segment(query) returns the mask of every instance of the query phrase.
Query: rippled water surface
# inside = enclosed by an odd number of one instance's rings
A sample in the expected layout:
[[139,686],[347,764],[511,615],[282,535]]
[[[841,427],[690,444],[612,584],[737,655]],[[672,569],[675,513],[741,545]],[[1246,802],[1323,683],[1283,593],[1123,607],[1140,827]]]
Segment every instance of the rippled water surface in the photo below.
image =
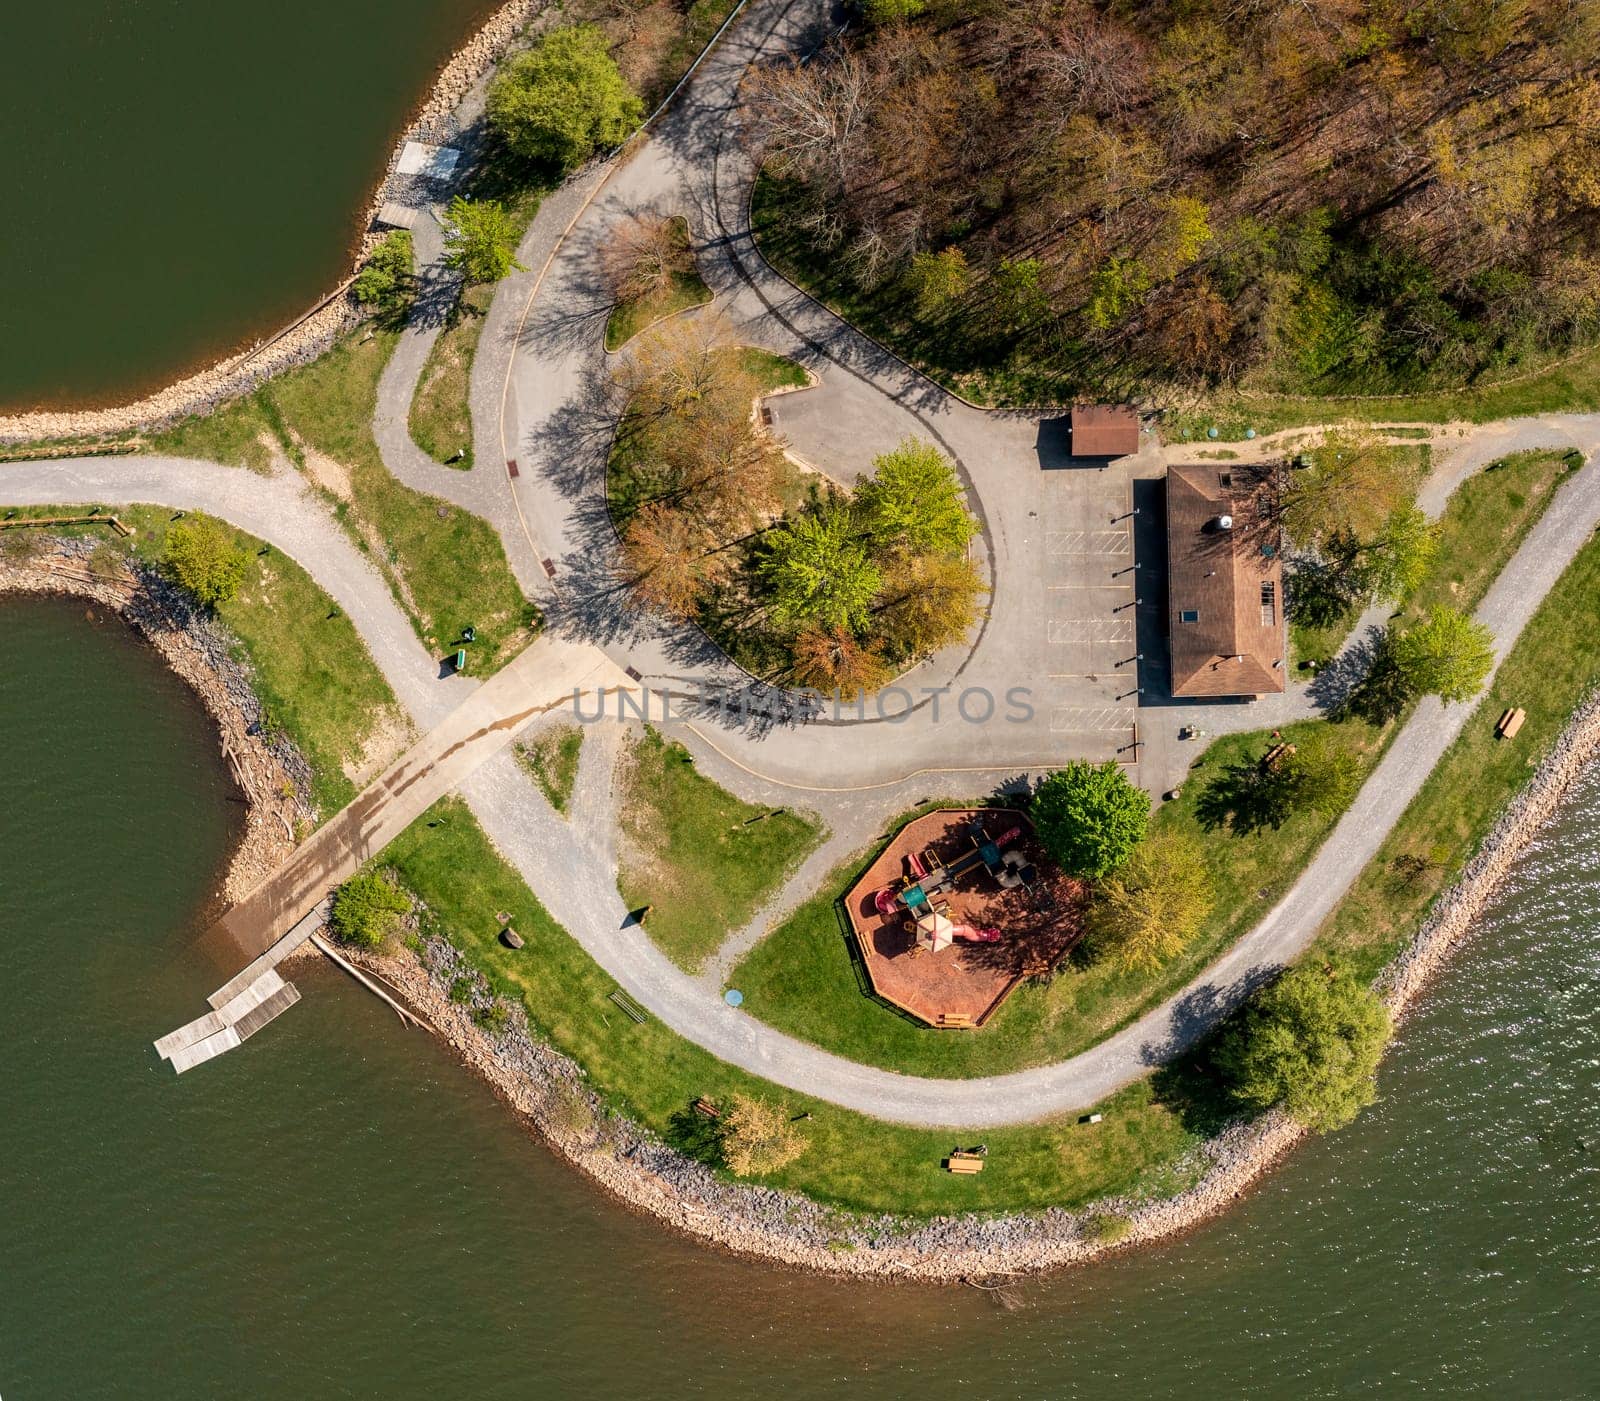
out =
[[156,1063],[148,1041],[198,1012],[218,976],[184,949],[234,827],[213,737],[193,701],[115,623],[86,624],[81,605],[0,603],[0,626],[14,664],[0,675],[0,728],[10,765],[0,830],[0,1394],[10,1401],[60,1397],[1018,1397],[1342,1397],[1388,1389],[1444,1396],[1583,1397],[1600,1393],[1600,1101],[1600,775],[1592,775],[1525,861],[1475,940],[1432,990],[1384,1069],[1381,1102],[1351,1129],[1297,1153],[1232,1213],[1168,1247],[990,1296],[974,1290],[866,1287],[787,1274],[703,1251],[606,1202],[522,1134],[486,1090],[369,996],[316,967],[296,974],[306,999],[245,1048],[178,1080]]
[[494,5],[491,0],[53,0],[0,3],[0,130],[4,143],[5,218],[0,218],[0,409],[124,401],[287,324],[344,278],[368,193],[383,171],[396,136],[438,68]]

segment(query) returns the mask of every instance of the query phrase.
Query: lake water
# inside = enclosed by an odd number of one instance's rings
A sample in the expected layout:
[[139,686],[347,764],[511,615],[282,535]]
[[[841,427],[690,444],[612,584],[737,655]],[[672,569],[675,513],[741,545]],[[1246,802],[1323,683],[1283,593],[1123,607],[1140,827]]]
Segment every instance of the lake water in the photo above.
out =
[[1166,1247],[989,1295],[973,1290],[854,1285],[792,1274],[710,1253],[610,1203],[523,1133],[483,1086],[368,994],[316,965],[295,972],[305,1000],[245,1047],[179,1079],[156,1060],[149,1041],[198,1013],[220,974],[188,949],[238,819],[209,725],[194,699],[114,620],[87,621],[81,603],[0,601],[0,631],[13,664],[0,673],[0,733],[8,763],[0,833],[0,1389],[6,1400],[236,1396],[266,1398],[957,1397],[1343,1397],[1392,1388],[1445,1396],[1585,1397],[1600,1391],[1600,776],[1592,776],[1528,857],[1476,941],[1437,984],[1384,1067],[1381,1102],[1352,1128],[1296,1154],[1233,1212]]
[[494,7],[492,0],[278,0],[268,4],[184,0],[13,0],[0,6],[0,130],[4,139],[6,211],[0,222],[0,410],[117,402],[159,386],[292,321],[345,276],[367,201],[401,128],[437,69]]

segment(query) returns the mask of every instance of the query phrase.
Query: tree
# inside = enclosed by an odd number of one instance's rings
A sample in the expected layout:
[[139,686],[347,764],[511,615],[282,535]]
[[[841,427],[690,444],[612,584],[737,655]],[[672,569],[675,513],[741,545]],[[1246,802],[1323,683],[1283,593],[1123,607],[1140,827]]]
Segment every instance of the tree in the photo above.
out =
[[393,929],[397,917],[410,911],[411,905],[406,895],[394,882],[378,871],[369,870],[355,874],[336,890],[330,908],[329,924],[335,936],[340,942],[367,949],[380,947]]
[[931,443],[908,437],[893,450],[874,459],[873,472],[857,489],[856,501],[862,524],[877,547],[909,554],[964,551],[977,531],[977,523],[965,507],[961,485],[951,462]]
[[966,294],[970,284],[970,272],[965,254],[958,247],[948,247],[939,252],[923,251],[913,254],[907,279],[919,315],[926,319],[935,319],[946,314],[959,304]]
[[1326,726],[1309,729],[1297,740],[1294,753],[1285,755],[1279,762],[1277,772],[1290,805],[1311,810],[1330,819],[1342,813],[1354,799],[1362,781],[1363,765],[1359,755],[1344,746]]
[[409,308],[415,294],[413,241],[409,229],[396,229],[389,232],[374,248],[355,279],[353,290],[357,302],[389,315],[399,315]]
[[458,196],[452,200],[447,214],[444,235],[445,251],[444,264],[461,272],[468,282],[487,283],[499,281],[512,270],[521,268],[515,257],[518,234],[517,225],[503,205],[494,200],[474,201]]
[[645,115],[642,102],[625,81],[609,53],[603,32],[594,26],[582,25],[551,30],[531,49],[510,59],[490,87],[487,104],[490,125],[512,151],[529,160],[549,163],[564,171],[575,168],[598,150],[620,145]]
[[1371,438],[1345,434],[1331,434],[1323,445],[1309,452],[1309,465],[1288,472],[1282,499],[1283,520],[1294,542],[1307,548],[1342,535],[1361,541],[1375,539],[1393,512],[1404,505],[1404,487],[1397,450]]
[[766,538],[758,567],[772,590],[774,614],[780,621],[797,626],[813,624],[827,630],[845,628],[859,632],[866,627],[869,608],[882,583],[880,572],[870,559],[849,507],[830,500],[815,510],[773,529]]
[[1124,867],[1100,884],[1091,913],[1091,946],[1126,972],[1151,973],[1183,951],[1213,906],[1212,884],[1201,847],[1193,838],[1177,833],[1146,837],[1134,850]]
[[1099,330],[1106,330],[1118,323],[1136,307],[1149,289],[1151,283],[1150,272],[1138,258],[1117,256],[1111,258],[1097,270],[1091,282],[1090,297],[1085,316],[1091,326]]
[[874,624],[890,654],[903,658],[923,656],[963,640],[983,611],[981,600],[987,591],[974,563],[963,556],[928,554],[900,562],[874,609]]
[[248,556],[235,542],[232,530],[213,518],[197,513],[186,516],[168,531],[162,558],[164,570],[203,606],[214,608],[230,601],[237,595],[246,575]]
[[1031,816],[1040,841],[1067,874],[1090,879],[1104,878],[1124,863],[1145,835],[1150,811],[1150,795],[1135,787],[1115,761],[1098,765],[1076,760],[1045,777],[1032,798]]
[[860,0],[863,15],[872,25],[881,25],[914,18],[922,14],[927,6],[927,0]]
[[1347,971],[1308,966],[1292,970],[1249,1001],[1223,1034],[1214,1058],[1240,1104],[1262,1111],[1279,1104],[1304,1126],[1323,1133],[1346,1125],[1375,1098],[1375,1072],[1392,1030],[1388,1012],[1372,990]]
[[874,692],[890,679],[892,673],[877,645],[862,643],[842,627],[827,631],[813,627],[801,633],[794,642],[794,679],[798,684],[826,693],[838,690],[843,699],[849,700],[864,692]]
[[775,1172],[793,1161],[805,1151],[806,1141],[782,1107],[742,1093],[734,1093],[723,1119],[722,1151],[728,1167],[735,1175],[741,1177]]
[[1435,606],[1422,621],[1391,638],[1388,656],[1405,689],[1412,694],[1436,694],[1447,704],[1468,700],[1481,689],[1493,666],[1493,638],[1488,628],[1450,606]]
[[693,269],[693,256],[689,249],[687,229],[684,219],[646,212],[630,215],[617,226],[601,256],[601,267],[612,296],[617,302],[635,302],[668,291],[677,275]]
[[731,560],[717,549],[717,543],[703,525],[688,514],[656,500],[641,507],[630,522],[624,536],[624,555],[635,574],[634,589],[643,602],[672,616],[689,617],[695,613],[708,590],[725,579],[731,569]]
[[1345,596],[1347,603],[1361,597],[1401,604],[1415,591],[1430,570],[1438,549],[1438,529],[1415,506],[1401,506],[1392,511],[1370,543],[1362,543],[1342,534],[1328,540],[1323,549],[1332,584]]

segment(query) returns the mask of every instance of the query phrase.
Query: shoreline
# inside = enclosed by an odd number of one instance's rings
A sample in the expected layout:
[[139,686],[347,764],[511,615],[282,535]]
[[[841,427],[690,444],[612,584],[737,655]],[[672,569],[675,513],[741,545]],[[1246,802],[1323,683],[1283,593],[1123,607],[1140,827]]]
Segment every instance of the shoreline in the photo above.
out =
[[504,0],[443,63],[426,91],[411,110],[362,209],[345,280],[313,302],[308,310],[250,346],[233,352],[138,398],[118,404],[74,409],[35,408],[0,414],[0,444],[11,445],[65,438],[93,438],[161,427],[182,416],[210,411],[282,372],[317,358],[343,333],[366,317],[348,292],[360,265],[380,236],[373,226],[378,211],[410,177],[396,174],[396,165],[407,141],[438,136],[479,79],[504,55],[526,26],[546,8],[545,0]]
[[[1171,1240],[1231,1207],[1311,1133],[1278,1109],[1198,1145],[1187,1162],[1200,1173],[1191,1187],[1173,1197],[1144,1202],[1111,1196],[1070,1211],[936,1217],[913,1222],[834,1209],[796,1192],[724,1180],[622,1116],[608,1115],[577,1062],[530,1037],[518,1008],[506,1033],[492,1037],[450,996],[453,977],[468,966],[443,940],[430,940],[417,952],[363,956],[363,963],[384,975],[433,1025],[436,1033],[546,1144],[612,1197],[709,1246],[779,1265],[833,1275],[946,1284],[1031,1275],[1083,1264],[1103,1255]],[[1475,931],[1478,919],[1524,850],[1586,767],[1600,755],[1600,692],[1597,688],[1578,705],[1553,747],[1403,950],[1385,967],[1375,984],[1398,1027],[1428,984]],[[1107,1216],[1127,1225],[1113,1240],[1097,1230]]]
[[[1109,1253],[1171,1240],[1230,1207],[1310,1133],[1279,1110],[1228,1130],[1196,1147],[1182,1165],[1195,1177],[1190,1188],[1154,1202],[1109,1196],[1072,1210],[907,1219],[837,1209],[788,1190],[726,1180],[601,1103],[580,1064],[531,1036],[519,1006],[504,1032],[490,1034],[471,1015],[493,1001],[479,974],[472,975],[476,991],[464,1004],[451,995],[466,960],[444,940],[433,937],[411,948],[371,955],[345,949],[352,962],[379,974],[432,1025],[433,1030],[541,1140],[611,1197],[710,1247],[788,1267],[839,1276],[945,1284],[1020,1277],[1083,1264]],[[314,815],[302,796],[310,769],[291,743],[250,733],[263,714],[246,669],[230,653],[230,640],[216,622],[193,608],[148,565],[96,573],[91,562],[97,541],[46,536],[37,551],[0,553],[0,595],[14,592],[84,598],[115,612],[158,652],[199,697],[214,721],[246,806],[245,826],[219,893],[229,903],[250,889],[293,850],[289,830]],[[1580,703],[1530,780],[1500,815],[1454,885],[1440,895],[1422,926],[1374,982],[1398,1026],[1436,974],[1475,931],[1478,919],[1524,850],[1586,767],[1600,755],[1599,686]],[[1102,1229],[1109,1218],[1118,1228],[1109,1240]]]
[[0,599],[11,593],[85,600],[115,614],[158,654],[199,699],[217,727],[220,751],[244,805],[243,827],[216,895],[225,903],[235,903],[280,865],[298,843],[292,834],[315,818],[309,799],[310,765],[285,736],[264,738],[259,726],[265,712],[253,689],[249,669],[232,655],[233,639],[213,618],[197,609],[148,566],[119,563],[115,573],[94,569],[95,540],[40,536],[40,548],[22,553],[0,552]]

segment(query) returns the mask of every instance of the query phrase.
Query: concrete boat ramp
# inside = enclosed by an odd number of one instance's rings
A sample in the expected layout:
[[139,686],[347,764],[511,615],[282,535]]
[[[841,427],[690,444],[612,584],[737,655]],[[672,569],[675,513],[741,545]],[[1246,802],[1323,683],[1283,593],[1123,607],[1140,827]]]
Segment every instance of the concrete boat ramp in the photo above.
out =
[[325,898],[270,947],[207,999],[212,1010],[153,1043],[159,1056],[170,1062],[178,1075],[238,1046],[300,999],[297,988],[277,973],[277,964],[312,935],[326,920],[329,903]]

